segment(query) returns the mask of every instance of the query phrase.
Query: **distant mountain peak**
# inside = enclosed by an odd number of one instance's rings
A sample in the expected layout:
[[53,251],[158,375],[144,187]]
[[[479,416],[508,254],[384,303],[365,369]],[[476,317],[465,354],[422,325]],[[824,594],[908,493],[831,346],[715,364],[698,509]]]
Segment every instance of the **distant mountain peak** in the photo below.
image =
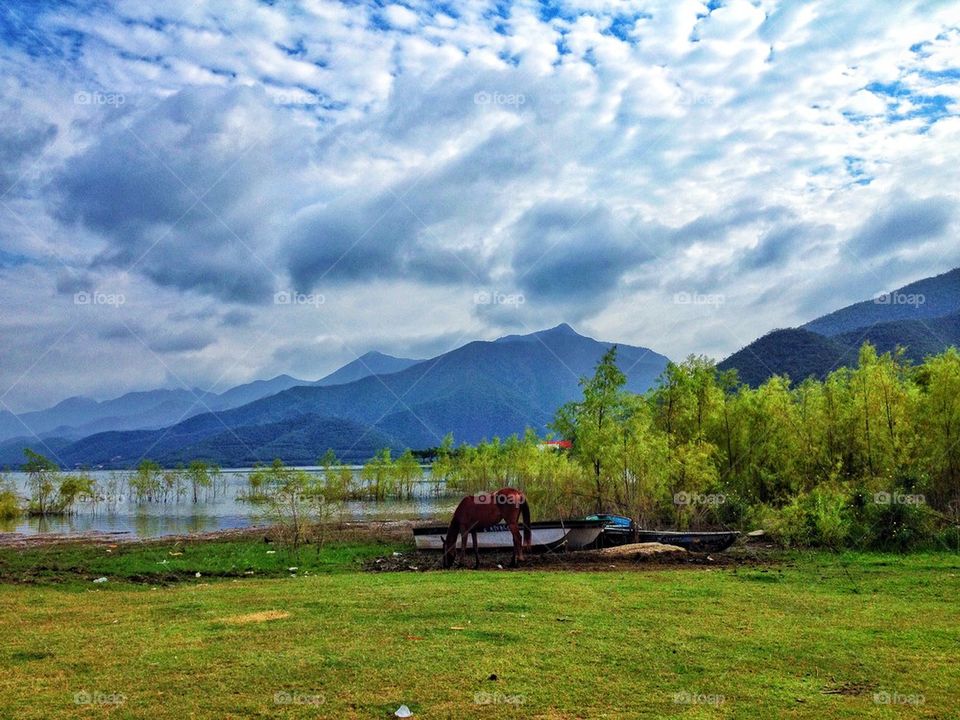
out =
[[561,337],[576,337],[585,338],[567,323],[563,322],[553,327],[546,329],[532,332],[525,334],[514,334],[508,335],[498,338],[495,342],[531,341],[550,337],[554,338]]
[[378,359],[382,358],[395,359],[399,359],[394,356],[375,350],[370,350],[363,354],[357,359],[363,361],[369,359]]
[[311,384],[316,385],[329,385],[349,383],[370,375],[385,375],[400,371],[420,362],[421,360],[396,357],[372,349],[321,379]]

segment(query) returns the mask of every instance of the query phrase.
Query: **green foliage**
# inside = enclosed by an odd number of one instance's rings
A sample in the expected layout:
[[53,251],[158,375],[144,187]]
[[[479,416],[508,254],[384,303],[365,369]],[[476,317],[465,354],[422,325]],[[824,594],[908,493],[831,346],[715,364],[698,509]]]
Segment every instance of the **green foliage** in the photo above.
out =
[[[24,471],[28,473],[28,484],[31,494],[27,509],[30,514],[43,516],[72,514],[78,501],[95,501],[99,494],[95,481],[87,473],[71,474],[61,473],[57,465],[46,457],[25,448],[26,461],[23,466]],[[12,499],[7,501],[8,505],[17,500],[14,493]]]
[[[614,347],[599,360],[594,377],[581,380],[583,399],[561,406],[551,428],[574,445],[571,452],[544,450],[532,434],[452,449],[452,443],[438,451],[434,474],[447,480],[449,486],[469,493],[508,484],[524,489],[541,515],[567,517],[600,510],[627,514],[645,527],[763,527],[786,545],[896,549],[916,547],[960,524],[960,353],[952,348],[914,368],[900,351],[880,354],[869,344],[862,345],[855,368],[839,368],[820,380],[812,378],[793,386],[787,377],[774,376],[755,389],[739,382],[733,371],[718,371],[707,358],[692,356],[681,363],[669,363],[654,390],[639,396],[624,392]],[[876,493],[887,493],[890,503],[875,499]]]
[[23,512],[20,504],[20,500],[13,482],[0,474],[0,520],[13,520],[19,517]]

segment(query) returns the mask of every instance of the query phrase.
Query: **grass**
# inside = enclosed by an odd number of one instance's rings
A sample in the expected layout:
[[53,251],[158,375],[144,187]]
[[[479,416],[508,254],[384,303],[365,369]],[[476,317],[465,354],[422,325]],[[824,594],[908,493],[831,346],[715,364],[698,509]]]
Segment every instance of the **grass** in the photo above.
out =
[[101,577],[128,582],[169,583],[195,578],[198,571],[205,578],[285,577],[290,574],[289,568],[296,566],[299,575],[356,570],[358,563],[394,551],[398,544],[365,541],[339,542],[331,543],[319,552],[312,546],[305,547],[296,555],[281,547],[258,540],[240,539],[187,542],[121,543],[110,545],[92,545],[86,542],[68,543],[17,551],[0,548],[0,582],[58,584],[86,581]]
[[[388,718],[404,702],[418,718],[953,718],[960,717],[960,558],[955,554],[790,554],[771,567],[626,568],[605,571],[366,573],[356,561],[389,552],[391,545],[336,543],[301,564],[295,578],[264,542],[232,541],[118,548],[86,547],[0,552],[0,717],[231,718]],[[110,576],[109,583],[92,584],[98,573]],[[178,565],[157,571],[158,558]],[[43,571],[28,570],[42,560]]]

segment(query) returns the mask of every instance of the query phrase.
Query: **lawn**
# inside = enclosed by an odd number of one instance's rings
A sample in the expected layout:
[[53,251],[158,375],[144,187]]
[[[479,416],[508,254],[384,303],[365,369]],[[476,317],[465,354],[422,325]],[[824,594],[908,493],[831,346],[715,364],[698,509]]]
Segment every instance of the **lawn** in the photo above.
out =
[[[473,571],[372,573],[360,570],[357,561],[390,551],[391,546],[335,543],[318,554],[306,550],[292,577],[285,554],[262,543],[237,541],[200,544],[0,551],[0,718],[112,717],[117,718],[388,718],[404,702],[418,718],[847,718],[960,718],[960,556],[953,554],[878,555],[789,554],[772,559],[768,566],[682,567],[620,566],[606,571]],[[91,582],[100,572],[110,578],[104,584]]]

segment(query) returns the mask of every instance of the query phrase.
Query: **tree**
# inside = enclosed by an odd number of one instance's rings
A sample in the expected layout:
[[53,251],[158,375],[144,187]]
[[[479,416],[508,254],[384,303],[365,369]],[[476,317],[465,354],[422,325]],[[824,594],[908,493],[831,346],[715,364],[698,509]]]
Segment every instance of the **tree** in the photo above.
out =
[[41,515],[45,515],[51,511],[55,487],[53,480],[55,474],[59,469],[58,465],[44,456],[26,447],[23,452],[27,459],[23,465],[23,471],[28,474],[28,481],[31,491],[31,512]]
[[562,436],[573,441],[579,458],[591,469],[594,485],[594,503],[597,512],[602,512],[605,504],[606,488],[605,464],[616,445],[618,433],[617,423],[623,420],[625,395],[622,389],[626,382],[626,377],[616,364],[616,346],[611,346],[597,364],[593,378],[582,378],[579,383],[583,390],[583,399],[579,402],[567,404],[561,408],[552,427]]

